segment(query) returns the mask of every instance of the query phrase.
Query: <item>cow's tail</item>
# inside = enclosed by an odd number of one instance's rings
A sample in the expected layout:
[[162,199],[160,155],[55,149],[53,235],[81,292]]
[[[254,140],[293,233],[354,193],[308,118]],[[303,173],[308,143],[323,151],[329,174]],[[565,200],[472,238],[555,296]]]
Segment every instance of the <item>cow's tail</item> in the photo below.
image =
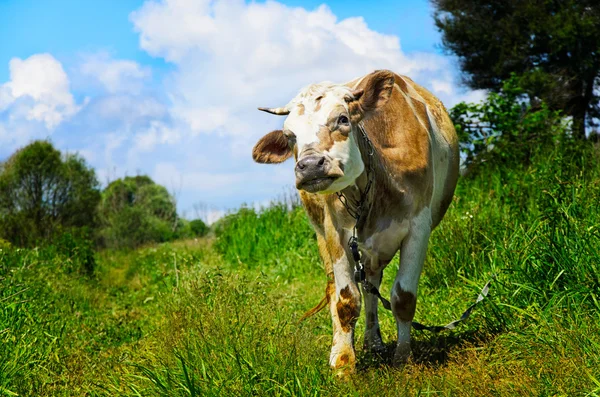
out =
[[326,294],[323,298],[316,306],[309,310],[300,318],[299,322],[301,322],[319,312],[327,306],[329,302],[329,296]]

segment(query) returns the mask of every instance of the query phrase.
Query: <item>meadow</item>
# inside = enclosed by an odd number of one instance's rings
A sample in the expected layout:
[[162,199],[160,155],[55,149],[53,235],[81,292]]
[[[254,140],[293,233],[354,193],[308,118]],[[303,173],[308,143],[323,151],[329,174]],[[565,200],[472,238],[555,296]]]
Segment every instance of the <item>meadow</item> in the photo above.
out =
[[[416,320],[428,324],[442,324],[456,318],[476,297],[483,285],[495,275],[488,298],[477,307],[469,320],[456,329],[437,334],[413,331],[413,357],[405,367],[392,367],[390,361],[396,334],[393,316],[380,308],[383,338],[391,354],[372,358],[360,352],[357,373],[348,379],[337,379],[327,365],[332,326],[326,310],[300,323],[299,318],[323,297],[326,279],[317,254],[315,238],[302,208],[280,201],[260,211],[245,207],[221,220],[209,238],[151,245],[135,250],[104,250],[94,254],[96,265],[92,276],[80,271],[81,263],[89,259],[89,250],[75,239],[31,250],[0,245],[0,396],[148,396],[331,395],[416,396],[431,395],[516,396],[600,396],[600,150],[566,140],[518,165],[489,164],[461,179],[448,214],[433,234],[419,290]],[[386,271],[381,293],[387,296],[398,263],[395,259]],[[362,352],[363,317],[357,325],[356,349]]]

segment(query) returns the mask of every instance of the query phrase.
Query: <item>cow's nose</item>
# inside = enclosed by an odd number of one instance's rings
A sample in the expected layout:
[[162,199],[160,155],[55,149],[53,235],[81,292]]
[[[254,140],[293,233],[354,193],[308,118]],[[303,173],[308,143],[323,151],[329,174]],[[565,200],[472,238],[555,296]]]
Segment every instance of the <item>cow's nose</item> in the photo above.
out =
[[302,171],[306,169],[322,169],[325,164],[325,156],[312,155],[314,156],[307,156],[299,160],[296,165],[297,170]]

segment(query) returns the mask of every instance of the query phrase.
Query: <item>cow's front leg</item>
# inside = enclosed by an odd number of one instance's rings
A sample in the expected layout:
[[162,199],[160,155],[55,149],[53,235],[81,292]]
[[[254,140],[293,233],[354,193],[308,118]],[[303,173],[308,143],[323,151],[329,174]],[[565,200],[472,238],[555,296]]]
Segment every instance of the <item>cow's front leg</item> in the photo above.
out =
[[[378,299],[375,295],[368,293],[364,293],[364,302],[366,322],[363,350],[375,353],[380,353],[385,350],[381,335],[378,318]],[[378,289],[379,289],[382,278],[382,270],[373,258],[369,258],[365,260],[366,280]]]
[[361,299],[359,290],[353,278],[353,268],[350,264],[346,255],[344,253],[334,264],[333,268],[334,272],[334,283],[330,284],[329,292],[330,312],[331,310],[333,329],[333,338],[332,347],[329,364],[335,369],[343,367],[350,372],[354,370],[356,359],[354,347],[354,330],[356,322],[360,314]]
[[392,310],[397,323],[398,339],[393,361],[397,364],[405,363],[411,355],[410,334],[412,322],[415,312],[418,283],[426,255],[431,228],[431,222],[430,211],[425,210],[412,220],[409,233],[405,238],[401,247],[400,266],[392,288],[391,297]]

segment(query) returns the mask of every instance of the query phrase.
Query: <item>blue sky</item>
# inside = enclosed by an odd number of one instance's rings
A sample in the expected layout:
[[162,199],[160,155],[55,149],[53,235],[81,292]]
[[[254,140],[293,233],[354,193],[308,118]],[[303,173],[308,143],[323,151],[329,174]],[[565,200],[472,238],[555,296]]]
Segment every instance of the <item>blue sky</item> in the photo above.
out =
[[271,166],[253,164],[250,157],[251,147],[263,134],[281,125],[282,120],[256,111],[257,106],[282,106],[304,85],[321,80],[344,81],[378,68],[389,68],[412,77],[451,105],[461,100],[478,100],[483,93],[466,91],[459,87],[455,62],[439,49],[440,37],[434,26],[428,1],[304,1],[258,2],[199,0],[131,0],[95,1],[55,0],[5,0],[0,3],[0,161],[33,139],[50,138],[60,149],[79,153],[96,169],[102,183],[124,175],[147,174],[176,194],[179,212],[191,218],[195,203],[213,209],[213,216],[244,203],[264,204],[294,184],[290,164]]

